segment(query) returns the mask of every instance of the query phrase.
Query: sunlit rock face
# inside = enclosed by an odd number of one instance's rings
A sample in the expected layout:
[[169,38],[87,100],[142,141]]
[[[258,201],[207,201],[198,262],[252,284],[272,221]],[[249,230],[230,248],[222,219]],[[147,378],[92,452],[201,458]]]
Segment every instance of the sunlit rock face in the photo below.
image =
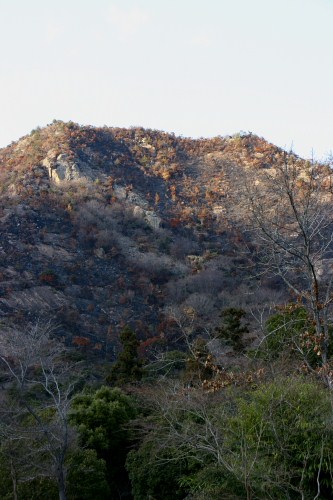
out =
[[58,184],[64,181],[68,181],[77,180],[83,178],[90,180],[94,180],[100,177],[100,172],[94,169],[88,164],[82,161],[78,160],[74,162],[69,159],[68,155],[63,153],[54,158],[48,155],[42,162],[43,166],[47,167],[48,174],[50,178],[53,181]]

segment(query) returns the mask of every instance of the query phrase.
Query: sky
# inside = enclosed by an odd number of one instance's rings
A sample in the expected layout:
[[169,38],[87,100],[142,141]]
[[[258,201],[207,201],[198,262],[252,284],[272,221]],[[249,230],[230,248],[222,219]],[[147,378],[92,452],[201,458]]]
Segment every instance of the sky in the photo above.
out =
[[209,137],[250,131],[285,149],[292,149],[302,157],[323,159],[333,152],[333,0],[0,0],[0,148],[18,139],[38,126],[44,126],[55,119],[99,126],[142,126],[190,137]]

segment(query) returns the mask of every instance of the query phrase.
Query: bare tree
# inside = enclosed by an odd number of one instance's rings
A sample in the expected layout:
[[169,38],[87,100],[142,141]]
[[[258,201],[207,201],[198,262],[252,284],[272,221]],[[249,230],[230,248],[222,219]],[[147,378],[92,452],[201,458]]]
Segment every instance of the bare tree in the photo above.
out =
[[10,405],[6,407],[7,419],[3,419],[2,434],[14,443],[13,438],[22,443],[29,444],[29,459],[30,467],[28,476],[24,473],[22,477],[29,480],[33,471],[34,477],[51,477],[57,481],[60,500],[66,500],[66,469],[65,460],[71,438],[68,420],[71,397],[73,392],[74,366],[66,361],[64,346],[52,337],[53,329],[50,323],[43,324],[38,322],[23,332],[13,328],[1,332],[0,339],[0,360],[8,391],[2,394],[2,398],[10,401]]
[[332,172],[327,167],[301,160],[291,154],[286,153],[281,164],[268,170],[248,174],[244,191],[244,206],[249,214],[251,230],[255,235],[260,261],[270,273],[280,277],[301,304],[306,307],[315,326],[316,342],[320,347],[316,352],[323,366],[327,363],[330,340],[329,327],[331,322],[333,271],[333,241]]
[[[155,417],[144,423],[143,428],[147,438],[152,440],[157,459],[165,462],[176,459],[172,451],[177,450],[177,459],[186,458],[197,463],[203,470],[211,465],[224,480],[221,488],[222,496],[212,498],[295,498],[319,498],[325,477],[332,477],[330,426],[331,405],[329,393],[319,384],[296,378],[288,377],[242,392],[235,389],[208,394],[197,388],[185,388],[174,380],[168,385],[155,385],[144,395],[146,402],[155,413]],[[201,475],[199,490],[212,487],[212,476]],[[240,484],[246,494],[231,494],[238,490]],[[162,450],[170,450],[170,455],[164,455]],[[211,498],[204,495],[192,498]]]

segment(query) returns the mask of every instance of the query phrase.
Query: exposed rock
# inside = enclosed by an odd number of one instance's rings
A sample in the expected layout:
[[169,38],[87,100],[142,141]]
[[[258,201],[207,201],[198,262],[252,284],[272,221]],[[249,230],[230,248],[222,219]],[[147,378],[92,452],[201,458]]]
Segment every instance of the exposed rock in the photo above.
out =
[[105,252],[103,248],[97,248],[96,250],[95,248],[94,255],[97,257],[101,259],[105,259],[106,257],[106,256]]
[[70,160],[67,154],[59,154],[55,160],[51,157],[46,157],[42,162],[43,166],[47,168],[50,179],[56,183],[60,183],[64,181],[71,181],[83,178],[94,181],[103,177],[102,173],[97,169],[95,170],[92,166],[85,162],[77,160],[76,163]]
[[143,219],[145,214],[145,210],[140,207],[141,206],[135,205],[133,209],[133,213],[135,216]]
[[135,216],[139,217],[145,220],[148,225],[154,229],[159,229],[161,222],[161,218],[152,210],[147,210],[148,206],[148,202],[137,193],[133,191],[128,191],[124,186],[115,185],[114,190],[116,196],[121,199],[125,199],[134,204],[133,212]]
[[149,210],[145,211],[144,218],[146,221],[148,225],[154,229],[158,229],[160,226],[161,222],[161,218],[153,211],[147,211]]

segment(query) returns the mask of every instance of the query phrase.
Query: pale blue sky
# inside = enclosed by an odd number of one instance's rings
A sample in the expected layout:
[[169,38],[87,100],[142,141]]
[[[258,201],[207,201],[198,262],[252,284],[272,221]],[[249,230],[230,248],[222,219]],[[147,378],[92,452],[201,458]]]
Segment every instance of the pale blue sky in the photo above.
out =
[[194,137],[232,134],[241,130],[253,132],[287,149],[292,145],[296,153],[310,158],[313,149],[316,157],[322,157],[333,151],[333,0],[0,0],[0,147],[4,146],[38,126],[44,126],[55,118],[93,125],[128,126],[140,125]]

